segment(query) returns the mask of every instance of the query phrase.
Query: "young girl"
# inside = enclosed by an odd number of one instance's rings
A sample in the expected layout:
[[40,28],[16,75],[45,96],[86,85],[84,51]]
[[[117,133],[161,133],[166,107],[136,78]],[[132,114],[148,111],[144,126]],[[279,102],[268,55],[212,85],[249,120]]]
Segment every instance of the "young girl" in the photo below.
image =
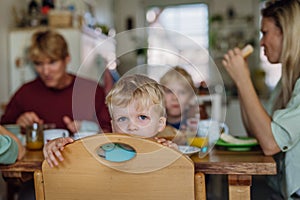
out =
[[193,82],[192,78],[188,72],[182,68],[176,67],[171,69],[165,74],[163,76],[160,80],[160,82],[164,87],[166,103],[167,120],[167,124],[177,129],[181,129],[185,127],[187,118],[191,117],[195,117],[195,113],[199,113],[197,107],[193,107],[193,113],[189,108],[191,107],[191,103],[195,96],[196,89]]

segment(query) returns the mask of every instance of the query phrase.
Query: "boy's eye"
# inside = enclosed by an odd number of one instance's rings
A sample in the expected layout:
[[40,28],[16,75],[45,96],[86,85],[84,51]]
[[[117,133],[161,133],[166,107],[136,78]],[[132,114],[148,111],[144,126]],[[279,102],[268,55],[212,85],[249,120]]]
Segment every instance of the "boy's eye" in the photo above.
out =
[[139,119],[144,120],[149,119],[149,117],[145,115],[139,115]]
[[127,117],[119,117],[117,120],[117,122],[123,122],[127,120]]

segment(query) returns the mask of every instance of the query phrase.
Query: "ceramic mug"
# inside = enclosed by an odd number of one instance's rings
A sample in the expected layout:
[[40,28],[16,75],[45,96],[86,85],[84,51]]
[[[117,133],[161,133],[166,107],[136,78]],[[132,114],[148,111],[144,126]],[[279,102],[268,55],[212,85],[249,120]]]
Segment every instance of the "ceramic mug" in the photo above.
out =
[[6,124],[4,125],[3,125],[7,130],[11,132],[19,138],[21,142],[25,147],[26,144],[26,135],[21,133],[21,129],[20,125],[16,124]]
[[197,135],[200,136],[206,136],[210,129],[210,133],[211,131],[215,131],[219,134],[222,133],[229,134],[229,130],[228,126],[224,123],[219,122],[214,120],[209,119],[207,120],[200,120],[198,123],[198,128]]

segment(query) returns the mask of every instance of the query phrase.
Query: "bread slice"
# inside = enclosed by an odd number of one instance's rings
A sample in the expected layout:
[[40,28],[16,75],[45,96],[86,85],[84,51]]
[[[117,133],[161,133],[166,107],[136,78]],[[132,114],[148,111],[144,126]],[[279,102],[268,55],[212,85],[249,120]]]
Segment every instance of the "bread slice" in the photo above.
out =
[[169,125],[165,127],[165,129],[157,134],[156,137],[161,137],[165,138],[169,140],[173,140],[177,133],[177,130],[171,126],[169,126]]
[[249,44],[247,45],[241,50],[242,52],[243,57],[246,58],[254,51],[254,49],[252,45]]
[[169,125],[165,127],[165,129],[157,134],[156,137],[160,138],[164,138],[168,140],[173,141],[175,143],[179,145],[183,145],[186,144],[187,138],[185,132],[181,131],[176,129]]
[[250,144],[257,143],[257,140],[255,138],[247,139],[240,139],[233,136],[229,134],[221,134],[220,138],[224,141],[231,144],[241,144],[239,145],[246,144]]

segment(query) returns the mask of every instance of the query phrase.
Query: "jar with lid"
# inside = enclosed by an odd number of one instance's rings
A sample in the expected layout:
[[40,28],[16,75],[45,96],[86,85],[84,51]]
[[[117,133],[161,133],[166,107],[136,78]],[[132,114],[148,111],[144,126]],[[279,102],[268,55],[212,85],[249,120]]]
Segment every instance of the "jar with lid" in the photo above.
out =
[[27,126],[26,129],[26,145],[27,149],[33,150],[37,150],[42,149],[43,145],[43,126],[37,123],[33,123],[31,126]]

